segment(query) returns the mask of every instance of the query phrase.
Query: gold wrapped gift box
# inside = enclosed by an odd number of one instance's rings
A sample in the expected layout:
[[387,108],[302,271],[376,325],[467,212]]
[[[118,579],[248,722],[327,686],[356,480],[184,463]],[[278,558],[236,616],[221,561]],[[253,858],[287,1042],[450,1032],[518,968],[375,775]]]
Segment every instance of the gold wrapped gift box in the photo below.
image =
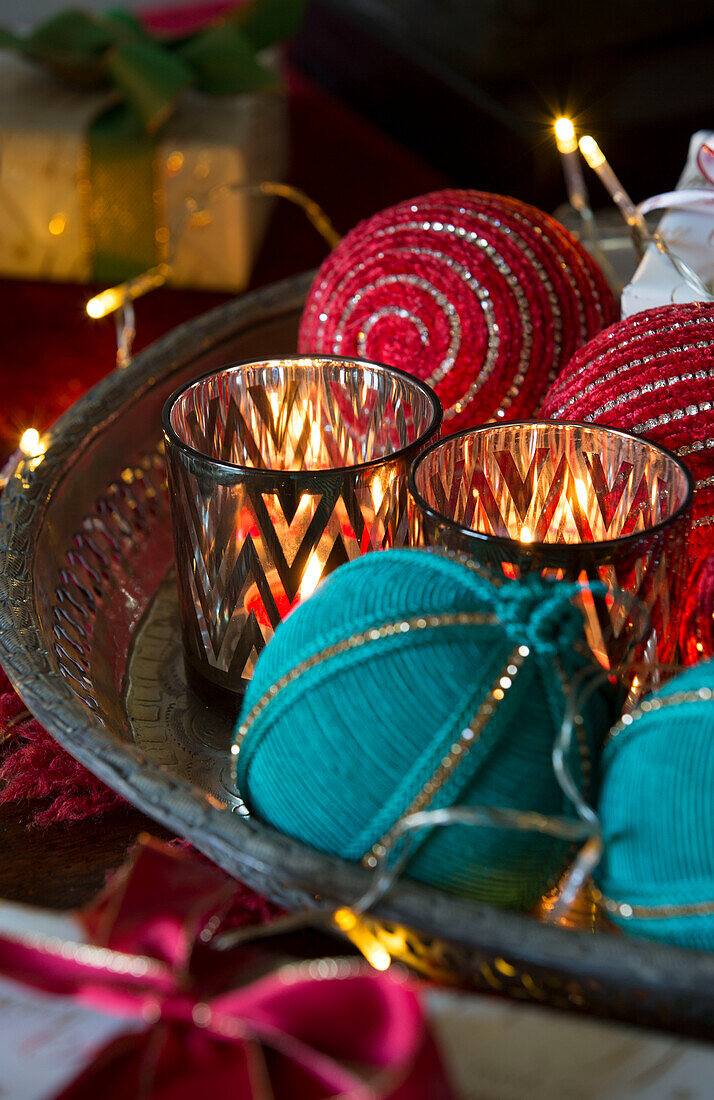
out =
[[[156,138],[151,179],[132,172],[131,162],[118,166],[99,195],[92,192],[87,136],[91,124],[114,102],[111,93],[74,89],[13,55],[0,54],[0,276],[90,283],[97,277],[94,261],[97,248],[113,241],[135,253],[137,270],[168,260],[172,286],[240,291],[246,286],[267,225],[271,200],[230,189],[232,185],[283,179],[287,157],[287,112],[284,92],[272,89],[233,96],[210,96],[188,91]],[[154,219],[143,218],[134,196],[137,186],[153,187],[150,205]]]

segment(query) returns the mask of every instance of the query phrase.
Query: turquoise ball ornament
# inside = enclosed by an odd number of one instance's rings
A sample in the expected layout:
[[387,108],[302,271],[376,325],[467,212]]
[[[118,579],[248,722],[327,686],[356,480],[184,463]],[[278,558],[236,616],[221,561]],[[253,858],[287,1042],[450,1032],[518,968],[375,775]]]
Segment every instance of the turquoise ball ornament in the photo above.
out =
[[627,932],[683,946],[714,950],[714,660],[687,669],[617,723],[603,753],[599,814],[602,826],[604,857],[596,873],[596,883],[603,896],[602,903],[609,916]]
[[[534,578],[496,583],[479,574],[473,564],[424,550],[392,550],[358,559],[340,568],[282,623],[260,657],[239,718],[234,747],[237,785],[251,812],[275,828],[325,852],[374,867],[395,825],[410,811],[459,805],[513,809],[576,817],[553,772],[551,752],[563,718],[568,683],[592,660],[577,643],[583,633],[582,613],[571,602],[577,586]],[[493,906],[529,909],[566,867],[573,845],[546,835],[483,826],[452,825],[420,831],[413,840],[406,875]],[[590,698],[571,756],[571,769],[587,798],[599,747],[615,716],[608,684]]]

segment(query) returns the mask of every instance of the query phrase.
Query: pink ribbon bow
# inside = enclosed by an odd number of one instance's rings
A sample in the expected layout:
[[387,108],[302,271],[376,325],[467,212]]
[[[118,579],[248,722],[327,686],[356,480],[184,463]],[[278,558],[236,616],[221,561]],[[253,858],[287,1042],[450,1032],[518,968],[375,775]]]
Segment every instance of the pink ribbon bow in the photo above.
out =
[[128,1032],[109,1043],[62,1095],[63,1100],[118,1100],[127,1096],[157,1100],[195,1100],[196,1096],[224,1094],[244,1100],[319,1100],[337,1097],[355,1100],[447,1100],[451,1095],[414,989],[402,975],[378,974],[359,961],[325,960],[293,964],[245,984],[246,970],[257,963],[255,948],[219,954],[202,945],[200,932],[226,908],[237,887],[218,869],[189,854],[150,839],[91,907],[77,915],[93,941],[83,945],[35,935],[0,936],[0,974],[47,991],[74,997],[89,1007],[128,1019]]

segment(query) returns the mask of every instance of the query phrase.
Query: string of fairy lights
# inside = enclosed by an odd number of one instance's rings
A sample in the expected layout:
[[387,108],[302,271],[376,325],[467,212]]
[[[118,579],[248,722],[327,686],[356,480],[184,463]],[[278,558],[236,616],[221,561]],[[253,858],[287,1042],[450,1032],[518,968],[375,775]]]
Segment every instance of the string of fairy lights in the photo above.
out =
[[[572,120],[564,115],[554,121],[555,142],[560,155],[569,203],[580,217],[582,239],[615,287],[618,280],[599,243],[597,224],[591,205],[582,167],[583,159],[596,174],[608,192],[630,231],[637,256],[641,257],[652,242],[668,259],[701,300],[714,301],[712,290],[688,264],[679,257],[659,232],[649,230],[644,214],[664,206],[683,205],[693,201],[712,201],[712,191],[693,191],[673,192],[651,198],[640,204],[634,202],[616,175],[595,138],[587,134],[578,137]],[[131,360],[131,346],[134,335],[133,302],[165,284],[171,277],[171,263],[162,262],[133,278],[93,296],[86,304],[87,316],[98,320],[115,313],[117,333],[117,367],[125,367]],[[185,201],[181,225],[177,225],[173,240],[208,206],[237,191],[259,195],[284,198],[300,207],[332,249],[341,239],[324,211],[300,189],[287,184],[267,181],[255,184],[228,183],[213,189],[202,197],[191,196]],[[18,447],[22,458],[38,458],[46,448],[42,437],[36,428],[30,427],[22,433]]]
[[[699,300],[714,301],[712,290],[691,267],[671,247],[658,230],[650,231],[645,218],[645,213],[663,206],[685,205],[693,198],[690,190],[654,197],[641,204],[635,204],[612,168],[595,138],[590,135],[582,135],[578,140],[572,121],[565,116],[555,120],[554,127],[556,142],[561,158],[569,201],[583,221],[585,238],[596,231],[580,161],[577,156],[578,150],[590,168],[596,173],[629,228],[637,255],[641,258],[650,242],[669,260],[679,274],[697,295]],[[696,201],[712,201],[712,192],[696,189]]]

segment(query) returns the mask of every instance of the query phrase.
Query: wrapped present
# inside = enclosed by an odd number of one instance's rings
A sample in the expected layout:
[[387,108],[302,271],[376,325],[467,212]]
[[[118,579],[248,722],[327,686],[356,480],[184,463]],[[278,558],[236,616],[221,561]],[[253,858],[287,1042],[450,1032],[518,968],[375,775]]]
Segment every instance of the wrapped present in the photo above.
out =
[[194,855],[151,841],[88,910],[70,914],[5,903],[0,906],[0,1083],[4,1096],[33,1100],[106,1100],[140,1096],[148,1100],[186,1100],[205,1095],[239,1096],[243,1100],[318,1100],[337,1094],[345,1100],[475,1100],[488,1096],[511,1100],[583,1095],[583,1065],[589,1066],[598,1096],[687,1096],[695,1100],[710,1096],[714,1059],[712,1048],[674,1035],[659,1034],[493,997],[418,985],[401,973],[378,974],[353,958],[282,962],[282,950],[272,961],[279,966],[256,978],[255,956],[236,965],[235,951],[217,953],[208,971],[199,929],[210,914],[220,914],[235,884]]
[[291,962],[274,969],[274,959],[250,944],[217,953],[206,945],[229,911],[237,884],[213,865],[184,850],[148,839],[90,907],[70,915],[7,905],[0,906],[0,1084],[4,1093],[32,1100],[54,1096],[67,1100],[137,1096],[166,1100],[224,1093],[252,1100],[346,1096],[358,1100],[448,1100],[452,1096],[414,985],[402,974],[379,974],[354,959]]
[[[270,202],[239,187],[282,178],[286,165],[287,131],[286,101],[269,52],[255,54],[245,32],[225,19],[175,43],[153,38],[129,16],[89,16],[67,11],[23,40],[0,31],[0,123],[0,276],[116,284],[158,264],[169,264],[169,284],[209,289],[242,290],[246,285],[267,224]],[[273,28],[258,28],[258,47],[288,27],[279,21]],[[257,0],[252,9],[281,8],[281,0]]]

